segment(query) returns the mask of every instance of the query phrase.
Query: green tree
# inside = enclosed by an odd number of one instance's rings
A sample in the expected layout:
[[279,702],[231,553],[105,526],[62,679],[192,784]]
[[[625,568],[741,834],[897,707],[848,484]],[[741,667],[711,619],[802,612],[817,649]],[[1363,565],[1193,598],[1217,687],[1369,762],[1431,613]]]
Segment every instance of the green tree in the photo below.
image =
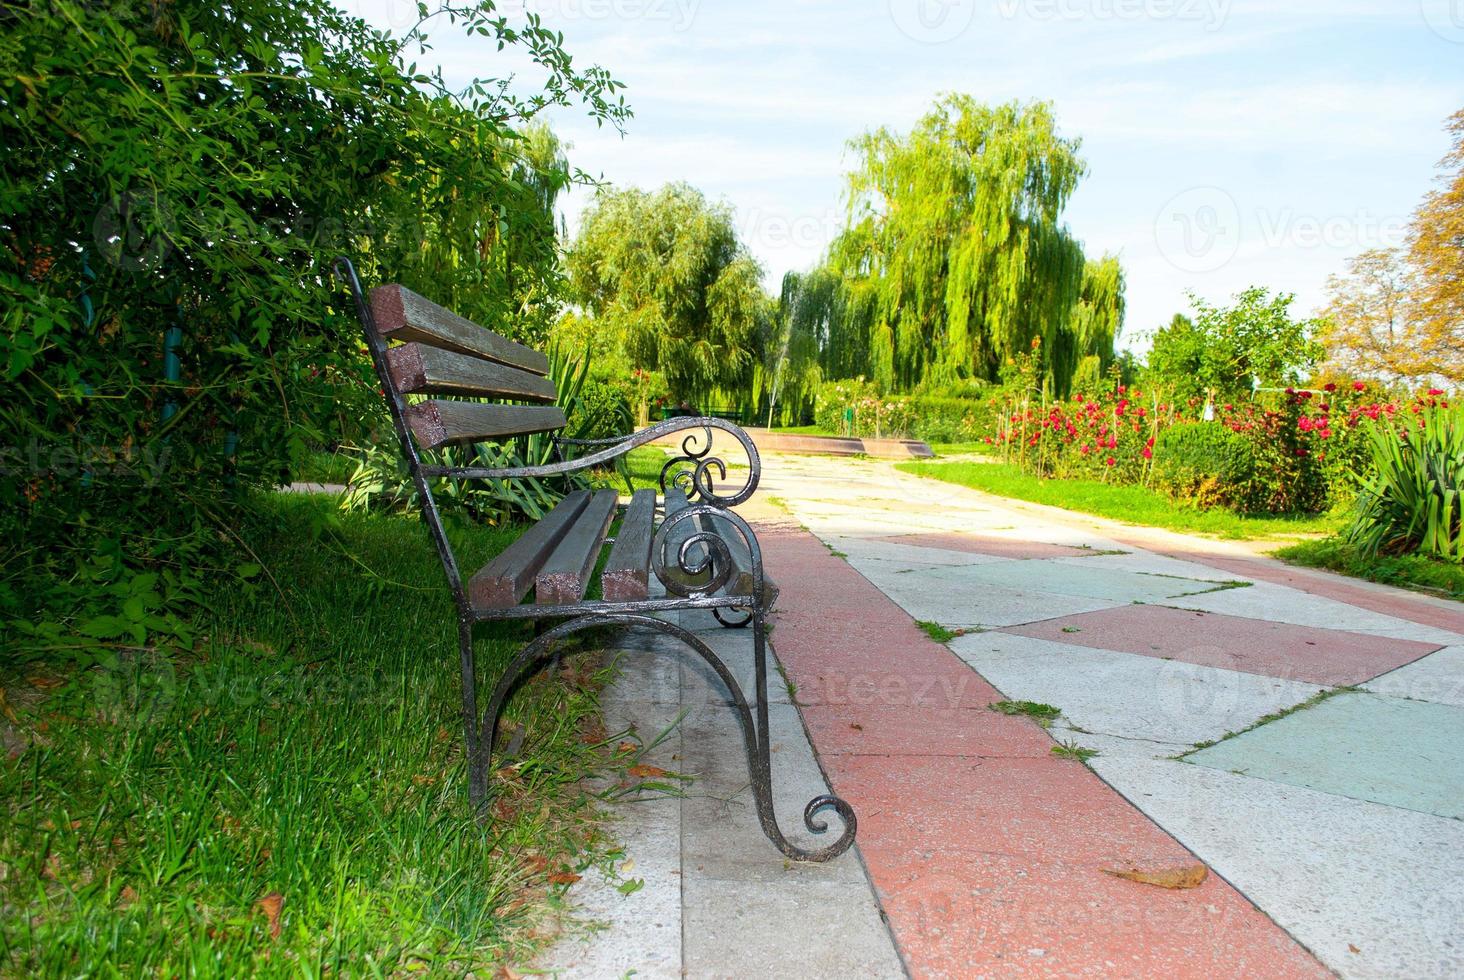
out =
[[[0,361],[10,396],[0,410],[7,436],[0,476],[0,540],[8,576],[0,588],[0,617],[31,631],[82,627],[98,640],[144,637],[160,623],[164,591],[186,592],[202,547],[230,539],[230,510],[248,501],[247,489],[275,484],[310,446],[339,438],[341,425],[381,410],[355,322],[329,272],[329,259],[343,251],[357,256],[368,283],[390,276],[513,335],[531,336],[558,289],[547,193],[564,178],[542,135],[516,132],[546,107],[576,103],[612,126],[627,118],[616,83],[600,68],[573,69],[557,35],[534,17],[514,26],[485,1],[423,9],[423,24],[451,24],[494,48],[517,48],[536,68],[542,87],[526,94],[508,79],[480,78],[461,91],[410,64],[427,43],[420,26],[401,37],[383,33],[321,0],[96,4],[52,0],[0,6]],[[74,589],[99,613],[122,601],[134,573],[150,584],[126,616],[86,616]]]
[[761,284],[761,269],[738,237],[731,209],[708,201],[701,192],[685,184],[671,184],[652,194],[636,189],[602,190],[584,216],[583,226],[567,258],[574,295],[593,314],[599,342],[622,349],[634,369],[664,373],[673,398],[707,410],[716,399],[738,401],[750,387],[757,341],[775,312]]
[[1063,209],[1085,171],[1077,140],[1060,137],[1048,104],[986,106],[963,94],[944,97],[905,137],[881,128],[850,143],[859,163],[849,178],[848,227],[831,248],[830,267],[847,289],[873,291],[867,317],[851,323],[831,317],[831,326],[861,331],[859,339],[829,338],[835,350],[866,349],[864,370],[885,388],[909,388],[924,380],[995,379],[1003,362],[1030,350],[1040,337],[1049,388],[1064,394],[1080,359],[1094,353],[1111,358],[1111,341],[1122,313],[1121,280],[1116,261],[1106,260],[1094,270],[1091,315],[1075,324],[1087,268],[1081,247],[1062,222]]
[[1293,294],[1270,294],[1266,289],[1252,287],[1237,295],[1229,307],[1217,307],[1192,294],[1193,321],[1179,316],[1156,336],[1149,362],[1152,376],[1178,400],[1189,398],[1238,398],[1251,396],[1259,388],[1277,388],[1295,384],[1311,373],[1323,354],[1316,338],[1322,325],[1319,320],[1296,320],[1290,315]]

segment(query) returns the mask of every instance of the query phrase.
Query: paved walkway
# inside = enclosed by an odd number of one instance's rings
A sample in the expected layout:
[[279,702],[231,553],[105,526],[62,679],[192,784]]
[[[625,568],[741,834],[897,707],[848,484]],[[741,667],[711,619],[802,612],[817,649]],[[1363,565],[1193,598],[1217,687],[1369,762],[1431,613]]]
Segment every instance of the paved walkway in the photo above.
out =
[[[680,801],[679,871],[759,884],[708,910],[700,886],[682,894],[678,969],[693,975],[882,975],[892,969],[881,939],[913,976],[1458,976],[1464,973],[1464,622],[1458,606],[1325,575],[1288,569],[1237,546],[1113,524],[902,475],[885,464],[779,456],[767,461],[763,497],[781,498],[792,517],[756,510],[768,567],[784,587],[774,641],[828,783],[860,813],[859,853],[828,869],[786,868],[744,812],[742,830],[729,834],[707,802]],[[805,800],[820,779],[791,706],[781,709],[791,765],[775,756]],[[741,765],[732,738],[700,739],[683,723],[681,750],[697,745],[702,769]],[[1189,871],[1203,865],[1212,873],[1197,888],[1171,891],[1109,873]],[[997,700],[1043,702],[1062,711],[1050,728],[988,709]],[[687,845],[687,827],[712,828],[712,850],[743,855],[719,871]],[[745,948],[784,931],[796,941],[762,956]],[[1086,765],[1051,753],[1058,744],[1097,751]],[[915,620],[962,633],[944,645],[927,638]],[[701,937],[716,922],[738,938],[718,946]],[[619,923],[630,900],[605,906]],[[595,945],[580,948],[581,965],[593,961]]]

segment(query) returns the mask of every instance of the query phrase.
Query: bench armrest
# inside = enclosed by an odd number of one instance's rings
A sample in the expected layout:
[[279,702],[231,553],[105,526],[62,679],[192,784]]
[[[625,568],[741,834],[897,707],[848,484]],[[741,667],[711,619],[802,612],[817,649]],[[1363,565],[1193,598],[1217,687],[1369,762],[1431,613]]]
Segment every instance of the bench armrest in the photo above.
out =
[[[680,432],[688,432],[682,443],[682,455],[670,459],[661,471],[661,485],[663,492],[670,486],[678,487],[691,498],[722,508],[732,507],[750,498],[756,490],[760,477],[760,457],[751,439],[740,426],[723,419],[706,417],[685,417],[665,421],[626,436],[600,440],[558,440],[564,446],[584,446],[595,450],[579,458],[541,466],[510,468],[489,468],[424,466],[420,469],[425,476],[465,479],[491,479],[538,478],[565,474],[601,465],[661,438]],[[750,475],[740,490],[728,495],[717,494],[712,470],[718,480],[726,480],[727,472],[725,461],[711,454],[715,430],[726,432],[741,445],[748,458]]]

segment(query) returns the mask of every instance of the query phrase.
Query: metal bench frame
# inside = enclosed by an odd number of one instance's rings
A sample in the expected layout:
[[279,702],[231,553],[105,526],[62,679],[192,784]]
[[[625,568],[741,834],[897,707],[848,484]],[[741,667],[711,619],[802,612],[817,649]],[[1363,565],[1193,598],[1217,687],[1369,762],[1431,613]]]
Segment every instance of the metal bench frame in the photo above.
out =
[[[752,497],[760,480],[760,455],[743,429],[724,419],[700,417],[672,419],[620,438],[596,440],[556,439],[556,446],[590,451],[580,457],[546,465],[514,468],[448,467],[424,463],[406,420],[407,405],[387,366],[387,342],[378,330],[372,308],[349,257],[341,256],[334,261],[334,271],[349,287],[427,525],[457,604],[465,738],[471,799],[486,817],[491,763],[500,713],[514,686],[562,640],[583,631],[609,625],[639,627],[675,638],[702,658],[724,683],[740,719],[757,815],[765,835],[786,857],[803,862],[824,862],[844,853],[854,842],[858,822],[850,804],[829,793],[810,800],[802,813],[804,826],[815,835],[829,830],[820,812],[832,809],[844,823],[840,836],[824,848],[804,849],[787,840],[777,823],[772,796],[768,686],[767,616],[774,591],[765,579],[761,551],[752,527],[730,508]],[[572,604],[545,605],[529,602],[498,608],[474,608],[429,486],[433,478],[476,479],[546,478],[602,465],[663,437],[688,430],[680,456],[670,458],[660,473],[661,492],[684,492],[691,502],[663,521],[652,539],[651,570],[668,595],[632,601],[583,600]],[[480,714],[473,629],[478,622],[507,620],[561,620],[526,645],[508,665]],[[696,609],[710,611],[725,628],[750,627],[755,666],[754,689],[750,700],[721,658],[693,633],[653,614]],[[724,460],[711,455],[714,430],[725,432],[739,443],[750,461],[747,482],[731,496],[717,494],[711,471],[724,481],[728,472]],[[750,558],[751,594],[728,594],[725,587],[735,570],[723,528],[733,528]],[[667,544],[677,555],[673,567],[666,568]]]

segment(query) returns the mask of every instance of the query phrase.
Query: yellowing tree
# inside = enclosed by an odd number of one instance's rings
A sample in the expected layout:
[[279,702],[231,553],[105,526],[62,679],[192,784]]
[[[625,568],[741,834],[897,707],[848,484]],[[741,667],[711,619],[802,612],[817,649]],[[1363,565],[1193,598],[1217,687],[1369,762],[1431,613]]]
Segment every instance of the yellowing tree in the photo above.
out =
[[1417,278],[1412,314],[1417,334],[1425,356],[1433,362],[1435,372],[1456,381],[1464,380],[1464,109],[1451,118],[1449,127],[1454,139],[1452,150],[1441,165],[1450,170],[1440,180],[1441,186],[1427,196],[1416,214],[1410,234],[1408,260]]
[[1364,375],[1420,384],[1442,377],[1455,382],[1464,381],[1464,113],[1453,116],[1448,127],[1454,138],[1453,148],[1441,165],[1445,170],[1438,189],[1430,193],[1414,215],[1406,249],[1377,249],[1360,254],[1349,263],[1348,275],[1329,279],[1330,303],[1326,311],[1327,326],[1321,336],[1329,354],[1324,373],[1331,375]]

